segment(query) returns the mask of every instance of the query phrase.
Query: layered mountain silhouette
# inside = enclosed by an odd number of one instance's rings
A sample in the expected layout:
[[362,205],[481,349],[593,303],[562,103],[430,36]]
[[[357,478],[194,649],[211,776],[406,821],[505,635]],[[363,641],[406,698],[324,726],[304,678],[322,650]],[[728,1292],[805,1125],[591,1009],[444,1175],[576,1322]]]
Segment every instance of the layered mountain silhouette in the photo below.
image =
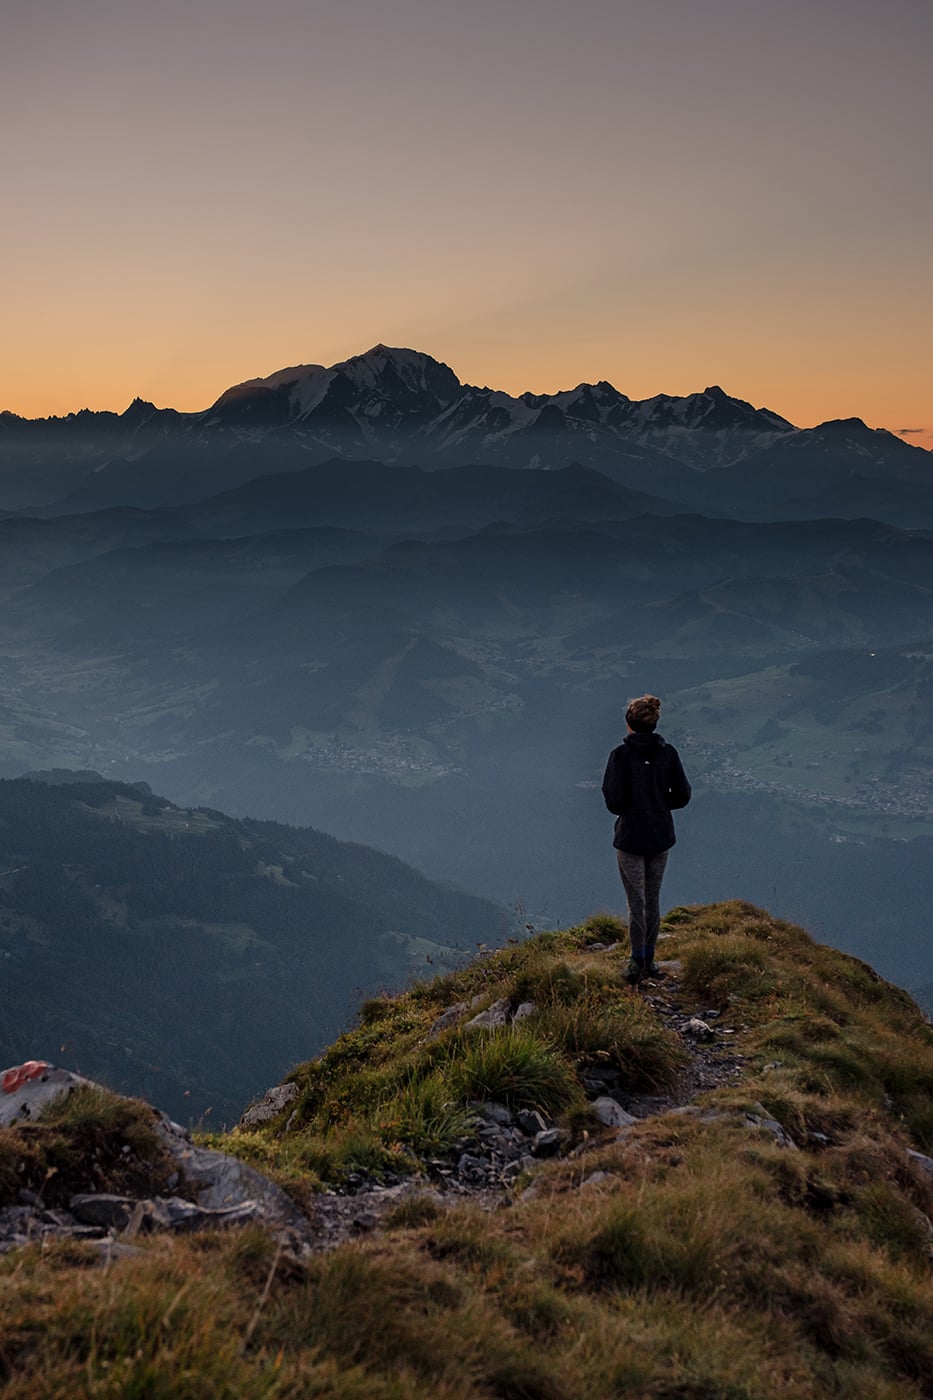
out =
[[855,490],[856,513],[877,514],[872,507],[887,489],[899,524],[909,524],[904,511],[917,510],[933,524],[933,456],[857,419],[801,430],[770,408],[756,408],[715,386],[686,396],[659,395],[634,401],[605,381],[551,394],[512,394],[462,383],[448,366],[421,352],[381,345],[337,364],[295,366],[229,388],[204,413],[182,414],[137,400],[122,414],[81,412],[59,419],[32,420],[0,413],[0,508],[50,507],[83,511],[107,505],[153,507],[190,502],[263,476],[336,460],[363,459],[433,470],[476,465],[552,469],[578,464],[595,469],[628,488],[700,509],[709,503],[720,513],[778,518],[787,507],[793,516],[822,513],[842,481]]

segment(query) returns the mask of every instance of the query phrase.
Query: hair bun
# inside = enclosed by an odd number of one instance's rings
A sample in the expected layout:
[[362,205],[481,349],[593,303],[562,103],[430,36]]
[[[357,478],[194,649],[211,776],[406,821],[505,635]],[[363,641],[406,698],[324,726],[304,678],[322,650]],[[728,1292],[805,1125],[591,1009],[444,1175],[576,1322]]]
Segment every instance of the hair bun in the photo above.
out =
[[646,695],[629,700],[626,715],[626,722],[635,730],[649,730],[654,728],[658,721],[661,709],[661,700],[656,696]]

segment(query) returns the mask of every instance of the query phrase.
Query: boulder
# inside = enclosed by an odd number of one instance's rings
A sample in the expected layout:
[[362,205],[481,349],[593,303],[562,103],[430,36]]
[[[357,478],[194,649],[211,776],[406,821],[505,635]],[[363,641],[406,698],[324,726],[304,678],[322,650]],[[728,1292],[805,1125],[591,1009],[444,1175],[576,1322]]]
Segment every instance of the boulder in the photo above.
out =
[[224,1208],[210,1209],[176,1197],[167,1197],[137,1202],[127,1233],[132,1236],[140,1232],[170,1231],[177,1233],[189,1233],[206,1229],[226,1228],[254,1223],[263,1225],[268,1223],[265,1213],[255,1201],[246,1200]]
[[470,1008],[469,1003],[461,1002],[453,1005],[445,1010],[432,1024],[427,1034],[427,1040],[434,1039],[446,1030],[457,1024]]
[[607,1096],[602,1096],[592,1101],[591,1107],[599,1121],[606,1126],[616,1128],[630,1126],[638,1121],[636,1117],[629,1113],[615,1100]]
[[137,1203],[133,1198],[106,1193],[78,1193],[71,1197],[69,1204],[70,1214],[81,1224],[122,1231],[128,1227]]
[[494,1002],[484,1010],[480,1012],[464,1024],[466,1030],[475,1030],[496,1029],[507,1025],[510,1018],[510,1004],[507,997]]
[[559,1153],[562,1135],[559,1129],[551,1128],[537,1133],[532,1142],[532,1153],[536,1156],[553,1156]]
[[156,1128],[168,1152],[175,1162],[181,1181],[194,1197],[199,1206],[212,1210],[225,1210],[248,1203],[253,1204],[264,1222],[274,1228],[285,1228],[303,1233],[307,1228],[307,1220],[288,1195],[270,1180],[244,1162],[216,1150],[195,1145],[185,1131],[167,1119],[161,1119]]
[[491,1100],[474,1102],[471,1106],[479,1118],[484,1120],[488,1123],[503,1127],[511,1126],[513,1119],[512,1111],[504,1104]]
[[170,1231],[178,1233],[250,1223],[267,1223],[262,1211],[255,1201],[245,1201],[219,1209],[210,1209],[175,1196],[141,1200],[102,1193],[80,1193],[72,1197],[69,1203],[71,1215],[80,1224],[99,1227],[133,1236],[141,1232]]
[[685,1024],[684,1033],[699,1042],[707,1043],[715,1040],[715,1033],[707,1022],[697,1017],[693,1017]]
[[525,1135],[532,1136],[546,1129],[548,1124],[544,1117],[535,1109],[523,1109],[518,1112],[516,1119],[518,1126]]

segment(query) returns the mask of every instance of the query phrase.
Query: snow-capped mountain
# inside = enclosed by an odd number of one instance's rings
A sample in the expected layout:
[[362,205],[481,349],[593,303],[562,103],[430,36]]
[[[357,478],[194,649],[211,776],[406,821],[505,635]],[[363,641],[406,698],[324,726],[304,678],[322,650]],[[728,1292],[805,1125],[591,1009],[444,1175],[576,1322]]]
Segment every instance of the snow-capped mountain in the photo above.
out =
[[421,352],[378,345],[368,352],[332,366],[298,366],[230,388],[203,417],[204,425],[252,434],[272,429],[296,431],[309,448],[342,453],[349,448],[395,460],[431,459],[437,464],[452,465],[475,461],[553,468],[578,460],[607,469],[607,458],[617,459],[617,468],[661,470],[662,460],[696,469],[727,465],[795,430],[792,424],[767,408],[759,410],[716,387],[684,397],[661,395],[635,402],[604,380],[554,394],[526,393],[516,397],[500,391],[463,384],[448,366]]
[[[633,401],[605,380],[552,394],[510,393],[462,383],[450,367],[423,352],[380,345],[331,366],[297,365],[230,387],[203,413],[178,413],[137,399],[123,414],[82,412],[62,418],[30,421],[0,412],[0,509],[46,508],[61,502],[74,511],[112,504],[151,507],[192,502],[257,477],[343,458],[438,469],[474,465],[554,470],[574,464],[594,468],[624,487],[699,509],[756,511],[760,500],[780,513],[781,501],[819,499],[821,511],[842,482],[865,477],[876,484],[862,495],[866,513],[877,514],[876,492],[892,482],[933,493],[933,455],[885,431],[868,429],[859,419],[802,430],[769,408],[757,408],[715,386],[684,396],[660,395]],[[912,501],[899,489],[897,523],[911,523]]]

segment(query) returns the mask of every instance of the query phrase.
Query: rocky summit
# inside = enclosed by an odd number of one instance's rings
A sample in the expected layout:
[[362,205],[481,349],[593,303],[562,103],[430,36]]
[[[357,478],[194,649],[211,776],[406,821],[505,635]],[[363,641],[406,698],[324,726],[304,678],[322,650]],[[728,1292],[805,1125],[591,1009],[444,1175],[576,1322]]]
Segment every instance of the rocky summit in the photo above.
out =
[[663,922],[659,977],[632,988],[623,980],[625,928],[608,915],[482,954],[467,967],[362,1004],[357,1027],[251,1104],[231,1133],[192,1136],[152,1109],[38,1060],[13,1065],[0,1080],[0,1379],[10,1396],[123,1395],[389,1397],[733,1397],[928,1396],[933,1365],[933,1031],[915,1004],[861,961],[816,944],[803,929],[736,902],[676,909]]

